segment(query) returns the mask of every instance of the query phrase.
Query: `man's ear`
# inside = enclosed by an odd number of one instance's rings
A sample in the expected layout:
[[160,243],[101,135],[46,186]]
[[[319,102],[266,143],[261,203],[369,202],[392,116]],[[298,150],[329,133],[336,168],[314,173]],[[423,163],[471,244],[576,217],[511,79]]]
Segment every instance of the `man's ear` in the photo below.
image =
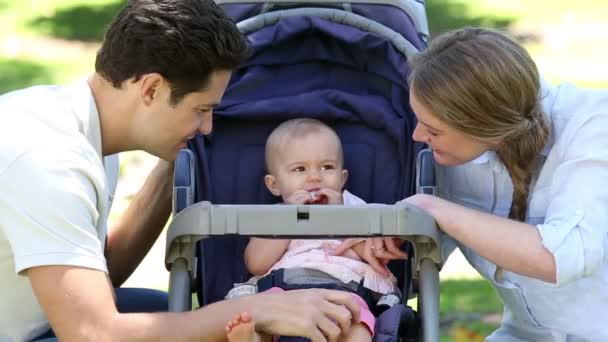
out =
[[347,183],[348,175],[348,171],[347,169],[343,169],[342,172],[341,177],[342,175],[342,188],[344,188],[346,181]]
[[159,96],[162,84],[164,83],[164,78],[160,74],[156,73],[151,73],[143,75],[140,81],[140,96],[143,103],[147,106],[151,105],[155,98]]
[[281,196],[276,179],[274,176],[268,174],[264,177],[265,183],[268,189],[272,194],[276,196]]

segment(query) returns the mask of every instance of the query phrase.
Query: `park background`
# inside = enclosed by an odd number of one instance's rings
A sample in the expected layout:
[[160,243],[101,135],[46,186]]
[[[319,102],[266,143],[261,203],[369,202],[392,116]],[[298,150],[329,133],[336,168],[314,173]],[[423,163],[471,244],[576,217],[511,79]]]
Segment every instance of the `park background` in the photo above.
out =
[[[529,49],[543,76],[553,84],[566,81],[592,88],[608,88],[608,19],[608,0],[509,0],[427,0],[427,10],[432,37],[451,28],[466,26],[485,26],[505,29]],[[64,84],[84,76],[93,70],[94,58],[105,28],[115,13],[124,5],[125,1],[109,0],[0,0],[0,94],[35,84]],[[467,263],[459,253],[455,253],[441,271],[441,319],[442,341],[480,341],[499,325],[502,311],[502,306],[494,291]],[[143,152],[128,152],[121,155],[120,178],[111,219],[119,215],[127,206],[132,196],[140,187],[147,173],[156,162],[155,158]],[[163,234],[137,270],[128,280],[125,286],[149,287],[160,289],[167,289],[168,276],[163,263],[165,239]]]

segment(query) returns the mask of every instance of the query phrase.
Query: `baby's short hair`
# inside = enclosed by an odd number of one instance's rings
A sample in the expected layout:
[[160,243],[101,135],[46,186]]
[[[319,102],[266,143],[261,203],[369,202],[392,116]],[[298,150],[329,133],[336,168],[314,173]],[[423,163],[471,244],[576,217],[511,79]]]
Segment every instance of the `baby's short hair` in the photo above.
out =
[[298,118],[288,120],[282,123],[273,130],[267,139],[265,147],[265,158],[266,168],[268,173],[272,172],[271,166],[274,162],[274,158],[280,151],[280,147],[284,145],[285,140],[289,138],[299,138],[304,137],[312,133],[316,133],[325,132],[335,137],[338,147],[338,160],[342,166],[343,164],[343,153],[341,141],[338,135],[331,127],[319,120],[310,118]]

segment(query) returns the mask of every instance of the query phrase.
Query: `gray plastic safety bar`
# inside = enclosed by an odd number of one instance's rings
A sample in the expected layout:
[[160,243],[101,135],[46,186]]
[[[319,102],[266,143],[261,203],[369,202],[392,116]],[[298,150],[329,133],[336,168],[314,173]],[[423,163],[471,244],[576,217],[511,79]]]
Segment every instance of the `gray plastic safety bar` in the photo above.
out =
[[198,202],[184,209],[173,217],[167,234],[166,265],[170,272],[169,297],[169,310],[174,312],[191,310],[191,276],[195,270],[195,243],[209,236],[234,234],[272,238],[329,238],[396,236],[405,238],[413,243],[415,249],[413,266],[419,281],[419,312],[422,318],[423,342],[439,342],[439,270],[442,265],[441,250],[439,232],[432,218],[415,207],[403,202],[393,205],[375,204],[353,207],[333,205],[214,205],[208,202]]

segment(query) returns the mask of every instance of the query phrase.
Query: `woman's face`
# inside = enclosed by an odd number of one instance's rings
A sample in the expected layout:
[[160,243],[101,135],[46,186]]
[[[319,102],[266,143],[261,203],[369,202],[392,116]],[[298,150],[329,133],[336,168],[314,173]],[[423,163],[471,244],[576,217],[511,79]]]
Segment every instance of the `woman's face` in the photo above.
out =
[[457,129],[452,127],[441,121],[422,104],[418,100],[410,89],[410,105],[418,119],[418,122],[412,136],[414,140],[428,144],[433,151],[433,155],[436,162],[442,165],[460,165],[475,159],[485,152],[493,148],[494,145],[483,142]]

